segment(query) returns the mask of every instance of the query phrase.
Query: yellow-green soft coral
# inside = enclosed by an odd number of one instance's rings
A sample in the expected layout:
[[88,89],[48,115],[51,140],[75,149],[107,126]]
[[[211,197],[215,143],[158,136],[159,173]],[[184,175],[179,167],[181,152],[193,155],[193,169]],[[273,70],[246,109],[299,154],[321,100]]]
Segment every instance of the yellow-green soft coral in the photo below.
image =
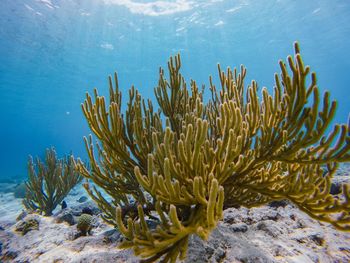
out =
[[28,162],[28,179],[25,184],[26,190],[26,194],[23,203],[26,208],[31,211],[36,211],[48,216],[52,215],[53,210],[59,205],[68,194],[74,186],[78,184],[84,178],[75,171],[73,156],[71,155],[61,159],[58,159],[54,148],[46,149],[45,162],[43,162],[37,157],[35,163],[31,156]]
[[[164,262],[174,262],[185,257],[190,235],[196,234],[205,240],[222,216],[224,208],[242,206],[250,207],[259,206],[275,200],[288,199],[313,218],[330,223],[340,230],[350,231],[350,188],[344,184],[342,193],[337,196],[330,195],[330,183],[339,163],[350,161],[350,128],[347,124],[336,125],[328,135],[324,135],[335,113],[336,102],[330,102],[329,93],[325,93],[321,102],[314,72],[309,80],[310,70],[302,61],[298,44],[295,44],[295,56],[287,59],[288,66],[281,61],[281,76],[275,75],[275,85],[273,95],[263,88],[261,100],[258,96],[257,82],[253,81],[245,88],[246,69],[222,71],[218,65],[221,88],[217,89],[210,77],[211,99],[206,103],[203,98],[203,92],[193,80],[188,87],[180,72],[181,63],[179,54],[168,62],[169,80],[165,78],[163,69],[160,69],[158,86],[154,90],[160,110],[155,111],[150,100],[145,101],[134,87],[130,88],[126,114],[121,113],[121,95],[115,73],[115,88],[110,77],[110,97],[108,102],[95,91],[93,100],[88,93],[82,108],[91,130],[99,140],[96,157],[91,137],[85,140],[92,167],[88,170],[80,160],[77,164],[78,170],[113,198],[109,203],[96,188],[92,189],[86,184],[86,189],[102,210],[106,221],[117,226],[125,237],[122,247],[134,249],[135,253],[149,262],[160,259]],[[149,228],[146,218],[159,218],[159,223],[156,228]],[[136,203],[130,202],[132,196]]]

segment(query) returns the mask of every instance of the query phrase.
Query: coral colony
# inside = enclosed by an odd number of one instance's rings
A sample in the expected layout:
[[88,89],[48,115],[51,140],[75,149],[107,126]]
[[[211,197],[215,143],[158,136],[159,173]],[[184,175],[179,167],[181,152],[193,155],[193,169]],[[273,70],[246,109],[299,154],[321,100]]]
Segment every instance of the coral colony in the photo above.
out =
[[29,159],[28,168],[29,179],[26,183],[26,194],[23,203],[27,210],[32,211],[36,211],[42,213],[43,215],[50,216],[57,205],[61,204],[72,188],[80,182],[84,178],[75,171],[73,159],[72,155],[62,159],[57,158],[55,150],[52,148],[46,150],[45,163],[43,163],[38,157],[36,160],[35,166],[32,158]]
[[[92,136],[85,139],[90,164],[71,158],[68,163],[55,161],[55,155],[49,150],[47,154],[47,163],[49,171],[59,164],[59,172],[49,172],[38,162],[39,172],[36,176],[30,161],[28,192],[25,203],[28,209],[43,211],[48,216],[67,193],[80,179],[70,168],[73,161],[77,172],[90,181],[83,185],[103,213],[102,219],[118,228],[124,237],[121,248],[130,248],[147,263],[155,261],[170,262],[185,258],[190,236],[195,234],[206,240],[223,215],[223,209],[234,207],[257,207],[277,200],[288,200],[311,217],[331,224],[339,230],[350,231],[350,191],[348,185],[343,185],[342,192],[335,196],[330,194],[331,181],[339,163],[350,161],[350,124],[336,124],[329,134],[324,134],[335,114],[336,104],[327,92],[320,98],[315,72],[310,74],[310,68],[303,63],[297,42],[295,46],[295,57],[289,56],[286,64],[280,60],[281,75],[275,75],[275,87],[271,95],[265,87],[260,100],[256,81],[245,87],[246,68],[241,66],[240,71],[228,69],[226,73],[218,66],[220,88],[216,87],[210,77],[211,98],[206,102],[203,98],[204,89],[199,89],[194,80],[188,86],[180,73],[181,63],[179,54],[168,61],[169,77],[168,81],[162,68],[159,72],[159,82],[154,92],[160,109],[155,109],[150,100],[144,100],[134,86],[130,89],[126,112],[121,112],[122,101],[116,73],[113,80],[109,78],[109,101],[95,91],[93,98],[88,94],[82,108],[89,126],[99,142],[94,149]],[[83,221],[82,230],[86,235],[90,228],[90,217]],[[51,200],[51,189],[60,194]],[[41,179],[46,181],[45,192],[42,188]],[[151,228],[150,220],[157,222]]]

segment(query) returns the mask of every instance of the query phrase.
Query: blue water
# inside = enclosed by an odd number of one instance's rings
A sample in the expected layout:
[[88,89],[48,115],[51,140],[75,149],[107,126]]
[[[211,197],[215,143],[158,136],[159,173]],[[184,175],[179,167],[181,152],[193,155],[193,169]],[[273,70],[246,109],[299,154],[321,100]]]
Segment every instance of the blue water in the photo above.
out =
[[183,73],[187,79],[193,78],[200,84],[208,84],[208,76],[217,74],[216,64],[220,62],[223,67],[245,65],[248,69],[247,80],[256,79],[261,86],[273,87],[273,73],[279,71],[277,60],[293,52],[292,44],[296,39],[300,42],[303,58],[318,74],[318,81],[321,91],[330,90],[332,97],[339,102],[336,121],[345,122],[350,111],[349,85],[350,81],[350,1],[330,0],[310,1],[292,0],[223,0],[201,1],[180,0],[176,1],[120,0],[0,0],[0,175],[0,179],[16,179],[26,177],[26,163],[29,154],[42,156],[46,147],[54,146],[60,156],[71,151],[76,156],[86,157],[82,136],[90,133],[80,108],[86,92],[98,87],[100,94],[108,95],[107,76],[117,70],[119,75],[120,85],[125,103],[128,89],[133,83],[144,96],[154,99],[153,88],[157,83],[159,66],[165,66],[169,56],[180,52],[182,57]]

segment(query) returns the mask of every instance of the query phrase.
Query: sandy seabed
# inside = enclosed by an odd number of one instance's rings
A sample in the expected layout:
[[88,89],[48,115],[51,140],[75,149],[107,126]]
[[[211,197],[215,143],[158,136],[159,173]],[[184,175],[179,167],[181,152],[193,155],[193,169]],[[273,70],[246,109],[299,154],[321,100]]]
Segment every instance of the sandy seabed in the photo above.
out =
[[[207,243],[195,236],[190,238],[189,248],[185,262],[253,262],[271,262],[306,263],[311,262],[328,263],[345,263],[350,262],[350,233],[338,231],[328,224],[315,221],[300,211],[290,203],[278,206],[267,206],[251,209],[242,208],[236,209],[232,208],[225,210],[224,218],[212,233]],[[139,262],[139,258],[135,257],[131,250],[119,250],[118,245],[122,239],[119,232],[103,222],[96,206],[91,200],[81,185],[74,188],[65,200],[69,206],[65,209],[56,208],[52,217],[46,217],[35,214],[23,214],[20,220],[16,219],[24,208],[19,198],[15,198],[11,188],[15,186],[4,182],[0,187],[0,262],[107,262]],[[77,236],[76,222],[83,209],[87,207],[95,211],[93,218],[93,228],[90,236]],[[38,220],[39,225],[37,230],[33,230],[23,235],[16,230],[19,224],[30,219]],[[350,166],[346,165],[339,170],[335,180],[342,182],[350,182],[349,177]]]

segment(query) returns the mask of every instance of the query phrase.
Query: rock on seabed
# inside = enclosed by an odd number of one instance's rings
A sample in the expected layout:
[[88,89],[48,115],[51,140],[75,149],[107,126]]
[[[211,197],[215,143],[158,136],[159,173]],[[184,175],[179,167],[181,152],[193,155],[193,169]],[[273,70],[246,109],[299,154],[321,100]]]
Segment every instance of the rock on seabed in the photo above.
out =
[[[210,236],[207,242],[196,236],[191,237],[186,259],[182,263],[220,262],[225,263],[272,263],[276,262],[289,263],[350,263],[350,233],[340,232],[330,225],[313,220],[288,202],[275,202],[273,205],[250,209],[242,208],[237,209],[231,208],[224,211],[224,218]],[[63,210],[57,209],[52,217],[24,213],[15,221],[22,208],[20,199],[14,197],[13,193],[1,193],[0,200],[0,262],[9,263],[52,263],[99,263],[122,262],[133,263],[139,262],[139,258],[135,257],[131,250],[121,250],[117,248],[121,240],[120,233],[102,221],[95,203],[90,199],[80,204],[77,197],[85,194],[83,186],[75,187],[66,200],[69,207]],[[76,220],[82,211],[90,210],[94,221],[91,235],[80,236],[77,229]],[[34,228],[24,234],[15,231],[18,225],[33,218],[39,222],[38,230]]]
[[[251,209],[242,208],[225,210],[224,219],[212,233],[207,243],[196,236],[191,237],[186,263],[217,262],[233,263],[237,262],[252,263],[267,263],[280,262],[297,263],[320,262],[324,263],[345,262],[350,262],[350,234],[337,231],[331,225],[318,222],[310,218],[291,205],[283,207],[271,207],[267,206]],[[70,225],[66,222],[57,223],[55,218],[35,215],[39,222],[39,230],[32,230],[24,235],[17,234],[14,230],[15,226],[0,230],[1,254],[2,262],[98,262],[139,262],[138,258],[134,256],[131,250],[121,250],[117,248],[121,238],[118,232],[103,222],[99,216],[94,216],[96,222],[91,235],[76,238],[76,225]],[[27,215],[23,220],[34,215]]]

